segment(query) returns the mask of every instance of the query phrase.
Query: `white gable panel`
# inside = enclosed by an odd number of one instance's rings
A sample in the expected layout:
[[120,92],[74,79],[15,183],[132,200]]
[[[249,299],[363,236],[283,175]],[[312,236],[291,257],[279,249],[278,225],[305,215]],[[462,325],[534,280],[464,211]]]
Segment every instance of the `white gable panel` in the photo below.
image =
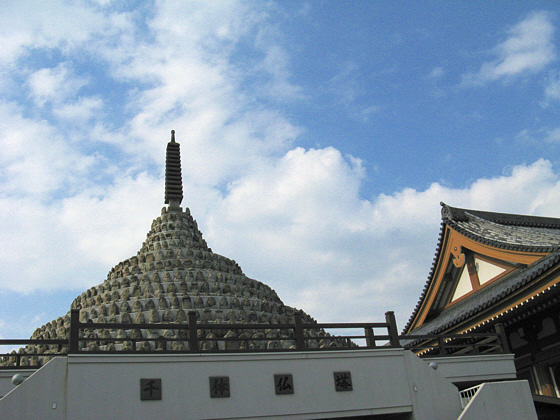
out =
[[487,282],[507,270],[506,269],[493,264],[481,259],[475,257],[475,262],[479,281],[481,285]]
[[468,293],[473,290],[470,278],[466,264],[463,268],[460,278],[454,294],[452,300],[453,301]]

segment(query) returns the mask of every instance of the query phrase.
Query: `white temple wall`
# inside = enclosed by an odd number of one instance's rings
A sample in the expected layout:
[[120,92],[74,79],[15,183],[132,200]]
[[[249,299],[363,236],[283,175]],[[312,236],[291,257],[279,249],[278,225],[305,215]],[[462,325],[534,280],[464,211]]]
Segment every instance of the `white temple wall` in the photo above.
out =
[[[224,354],[151,355],[125,355],[121,354],[77,355],[56,358],[28,378],[0,400],[0,418],[19,419],[39,418],[43,419],[156,418],[279,418],[321,418],[398,413],[402,413],[402,419],[431,420],[458,418],[461,412],[459,393],[445,374],[428,366],[427,362],[402,349],[380,349],[350,351]],[[140,379],[161,379],[161,400],[141,400]],[[211,398],[209,376],[229,377],[230,396],[226,398]],[[275,390],[274,374],[292,374],[294,393],[289,395],[276,395]],[[333,372],[351,372],[352,391],[336,391]],[[499,407],[507,407],[507,401],[520,398],[506,389],[499,389],[488,396]],[[514,392],[525,392],[525,405],[532,404],[529,389]]]
[[23,369],[10,369],[8,370],[0,370],[0,398],[9,393],[14,387],[12,381],[12,377],[16,374],[21,374],[25,378],[29,377],[35,370]]
[[66,357],[56,357],[31,375],[22,383],[13,389],[0,400],[0,419],[9,419],[18,420],[30,419],[53,420],[71,418],[66,416],[67,367],[67,361]]
[[[226,355],[96,356],[70,356],[69,361],[69,374],[68,407],[69,417],[98,419],[100,401],[111,408],[110,417],[131,418],[233,418],[305,416],[331,417],[380,413],[411,412],[412,408],[406,369],[403,359],[404,350],[389,350],[303,353],[282,353]],[[140,401],[140,382],[141,378],[162,378],[162,401]],[[230,398],[210,398],[210,376],[228,376],[230,383]],[[293,374],[294,395],[275,395],[274,374]],[[335,392],[333,372],[351,371],[353,391]]]
[[480,354],[475,357],[469,356],[437,357],[423,358],[426,363],[435,362],[438,364],[438,372],[455,384],[470,383],[478,383],[509,379],[514,381],[517,377],[513,354]]
[[440,373],[429,366],[425,360],[419,358],[410,352],[406,351],[403,353],[408,372],[408,389],[411,394],[411,398],[414,409],[412,418],[415,420],[423,420],[427,419],[436,420],[441,420],[456,419],[459,415],[461,411],[461,405],[458,390],[453,384]]
[[485,420],[506,419],[503,414],[507,412],[507,420],[537,420],[537,414],[534,406],[528,381],[524,380],[512,381],[483,384],[475,396],[465,408],[458,420]]

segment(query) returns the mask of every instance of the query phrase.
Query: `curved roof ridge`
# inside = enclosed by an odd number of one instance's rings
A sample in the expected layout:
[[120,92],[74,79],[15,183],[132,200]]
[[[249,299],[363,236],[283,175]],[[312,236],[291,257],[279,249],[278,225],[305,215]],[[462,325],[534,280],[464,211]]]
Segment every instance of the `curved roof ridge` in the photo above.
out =
[[454,207],[453,207],[441,202],[442,210],[442,218],[445,220],[449,220],[464,221],[468,219],[468,215],[476,216],[485,220],[505,225],[531,227],[550,228],[556,228],[560,229],[560,218],[547,217],[506,213],[492,212]]

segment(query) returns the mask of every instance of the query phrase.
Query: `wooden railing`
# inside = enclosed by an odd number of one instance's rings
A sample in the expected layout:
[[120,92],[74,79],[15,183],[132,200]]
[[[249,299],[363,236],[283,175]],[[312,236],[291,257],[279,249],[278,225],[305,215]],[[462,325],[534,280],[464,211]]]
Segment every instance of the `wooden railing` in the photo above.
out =
[[[292,324],[264,324],[206,323],[197,321],[197,312],[189,311],[187,324],[167,323],[144,324],[130,323],[105,323],[79,322],[79,310],[71,310],[69,338],[49,340],[33,339],[22,340],[18,339],[0,340],[0,345],[31,345],[34,350],[0,354],[1,360],[0,369],[19,367],[37,368],[37,365],[29,363],[29,360],[51,358],[58,355],[77,354],[107,353],[110,347],[112,352],[129,354],[148,353],[192,353],[215,352],[304,351],[349,350],[400,347],[397,327],[394,312],[386,312],[386,322],[376,323],[304,323],[300,312],[294,313]],[[147,338],[141,332],[138,337],[125,336],[118,339],[113,333],[118,330],[131,331],[177,331],[173,338],[161,336]],[[103,331],[114,331],[107,338],[87,332]],[[345,335],[325,333],[325,330],[347,331]],[[36,352],[38,346],[48,347],[48,351]],[[179,343],[181,348],[174,347],[172,343]],[[231,332],[235,333],[228,337],[224,332]],[[385,333],[379,334],[375,331],[380,329]],[[266,331],[276,332],[267,335]],[[311,331],[321,332],[315,335]],[[364,333],[353,333],[360,330]],[[141,346],[147,342],[149,346]],[[21,363],[24,358],[28,361]]]
[[[88,342],[120,343],[129,342],[134,344],[132,350],[123,352],[141,352],[137,347],[138,342],[152,342],[162,344],[156,348],[161,352],[174,353],[197,353],[209,351],[234,351],[235,349],[222,350],[218,345],[203,346],[204,343],[245,343],[245,347],[238,351],[271,351],[288,350],[295,351],[370,348],[377,348],[382,346],[377,343],[381,340],[385,346],[387,341],[391,347],[400,347],[393,312],[386,313],[386,323],[303,323],[301,312],[294,313],[294,324],[243,324],[203,323],[196,320],[197,315],[194,310],[188,313],[188,324],[167,323],[147,324],[98,323],[83,323],[75,319],[77,315],[71,313],[71,323],[69,343],[69,354],[75,354],[92,351],[86,350]],[[187,331],[181,338],[168,338],[160,336],[156,338],[113,338],[85,337],[80,331],[95,330],[172,330]],[[229,331],[253,332],[270,330],[284,332],[283,336],[275,337],[254,335],[241,337],[225,337],[216,335],[209,337],[209,332],[218,331],[222,332]],[[329,334],[321,337],[311,336],[305,333],[314,330],[324,330],[327,329],[363,329],[364,333],[357,335],[337,335]],[[250,342],[289,342],[293,344],[288,348],[250,348]],[[339,345],[320,348],[308,344],[312,341],[319,341],[321,339]],[[174,342],[189,343],[186,350],[170,350],[168,345]],[[379,335],[374,334],[374,328],[382,328],[387,330],[387,334]],[[353,343],[355,339],[365,339],[366,346],[359,346]],[[203,337],[199,337],[199,331],[206,333]],[[84,342],[86,346],[79,344]]]
[[[187,324],[171,323],[140,324],[132,323],[105,323],[79,322],[79,310],[71,310],[70,325],[68,339],[0,339],[0,346],[13,345],[27,345],[26,349],[0,354],[0,369],[27,368],[36,368],[52,357],[70,354],[87,354],[112,352],[128,354],[157,353],[190,353],[223,352],[231,353],[254,352],[353,350],[387,348],[404,348],[412,351],[421,357],[466,355],[490,353],[508,353],[507,341],[502,325],[498,324],[494,333],[422,335],[409,335],[399,336],[394,314],[390,311],[385,313],[385,322],[377,323],[304,323],[300,312],[296,312],[290,324],[261,324],[207,323],[197,321],[197,312],[189,311]],[[116,330],[129,331],[124,337],[116,337]],[[170,338],[161,333],[165,331],[177,331]],[[112,332],[102,337],[95,331]],[[341,330],[346,335],[338,335]],[[376,333],[380,328],[382,334]]]

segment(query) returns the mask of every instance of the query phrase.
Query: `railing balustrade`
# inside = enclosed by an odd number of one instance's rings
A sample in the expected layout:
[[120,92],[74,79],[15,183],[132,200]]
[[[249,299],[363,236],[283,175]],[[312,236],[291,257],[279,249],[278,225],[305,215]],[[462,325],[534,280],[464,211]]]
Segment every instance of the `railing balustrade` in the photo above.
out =
[[480,384],[473,387],[460,391],[460,397],[462,409],[466,409],[465,408],[474,397],[479,390],[482,386],[484,384]]
[[[24,351],[0,354],[2,365],[0,369],[19,367],[24,368],[38,367],[29,365],[30,357],[50,358],[59,355],[88,353],[106,353],[110,347],[114,353],[176,353],[288,351],[348,350],[400,347],[394,313],[386,312],[386,322],[378,323],[304,323],[300,312],[294,313],[294,322],[290,324],[247,324],[198,322],[196,310],[189,312],[187,324],[169,323],[105,323],[79,322],[79,310],[71,310],[69,339],[45,340],[38,339],[18,340],[0,340],[0,345],[32,345],[34,350],[28,353]],[[351,334],[339,335],[325,332],[325,330],[356,330],[361,329],[364,334]],[[178,331],[171,337],[163,336],[161,331]],[[116,337],[116,330],[129,331],[124,337]],[[386,330],[386,334],[375,334],[376,329]],[[94,333],[112,331],[104,337]],[[356,343],[362,341],[365,345],[360,346]],[[138,330],[146,333],[130,333]],[[149,342],[149,346],[141,346]],[[310,334],[311,330],[318,333]]]
[[[79,322],[79,310],[71,310],[68,339],[1,339],[0,345],[27,345],[27,348],[0,355],[0,369],[21,368],[36,368],[54,356],[70,354],[119,352],[117,353],[170,353],[237,352],[350,350],[404,347],[420,356],[451,356],[494,352],[509,353],[503,326],[497,324],[495,333],[423,335],[409,335],[399,336],[393,311],[387,312],[383,323],[304,323],[300,312],[294,313],[293,324],[247,324],[198,322],[196,311],[190,311],[186,324],[170,323],[105,323]],[[326,331],[346,331],[345,335],[332,334]],[[117,337],[117,330],[127,332]],[[353,333],[360,330],[364,333]],[[381,328],[381,334],[376,333]]]

